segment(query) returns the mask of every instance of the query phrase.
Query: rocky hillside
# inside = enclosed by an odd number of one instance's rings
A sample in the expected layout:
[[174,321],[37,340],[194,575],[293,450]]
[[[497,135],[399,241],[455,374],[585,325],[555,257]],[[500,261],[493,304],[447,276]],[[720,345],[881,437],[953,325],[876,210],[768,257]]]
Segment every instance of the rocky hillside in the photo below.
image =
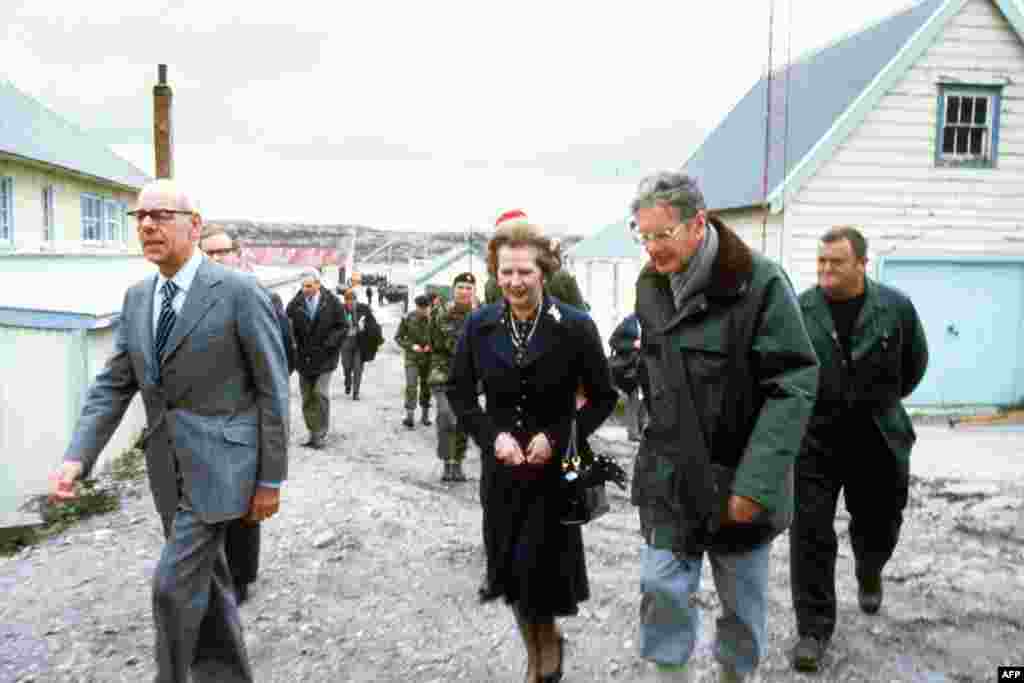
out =
[[[324,225],[259,222],[244,220],[224,220],[215,222],[221,224],[237,239],[247,246],[267,246],[322,247],[347,249],[354,229],[357,235],[356,260],[360,261],[377,252],[374,261],[385,261],[388,257],[387,249],[381,249],[390,242],[390,258],[394,261],[406,261],[411,257],[429,259],[444,253],[456,246],[466,244],[469,237],[466,232],[421,232],[381,229],[361,225],[339,224]],[[564,250],[583,239],[578,236],[561,235]],[[472,239],[483,246],[490,237],[490,233],[473,232]]]

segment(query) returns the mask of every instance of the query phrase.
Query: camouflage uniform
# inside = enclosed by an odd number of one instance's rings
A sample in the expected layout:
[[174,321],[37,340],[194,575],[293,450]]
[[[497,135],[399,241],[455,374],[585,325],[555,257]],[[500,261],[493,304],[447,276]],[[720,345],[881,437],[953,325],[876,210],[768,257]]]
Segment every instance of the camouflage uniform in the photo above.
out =
[[418,353],[412,350],[414,345],[426,346],[430,345],[430,316],[420,316],[415,310],[403,318],[394,339],[404,351],[406,376],[405,407],[410,416],[415,409],[418,397],[422,412],[422,423],[430,425],[428,415],[431,395],[428,383],[431,353]]
[[452,304],[431,319],[431,363],[430,382],[431,390],[437,400],[437,417],[438,457],[445,465],[444,480],[465,481],[461,466],[465,456],[468,442],[466,432],[457,426],[456,419],[447,400],[446,392],[451,361],[454,356],[457,342],[472,309]]
[[[568,270],[560,269],[552,274],[545,283],[544,289],[547,294],[566,304],[585,310],[589,310],[589,306],[583,301],[582,295],[575,277]],[[492,275],[488,279],[485,285],[485,301],[489,304],[501,301],[502,295],[496,277]]]

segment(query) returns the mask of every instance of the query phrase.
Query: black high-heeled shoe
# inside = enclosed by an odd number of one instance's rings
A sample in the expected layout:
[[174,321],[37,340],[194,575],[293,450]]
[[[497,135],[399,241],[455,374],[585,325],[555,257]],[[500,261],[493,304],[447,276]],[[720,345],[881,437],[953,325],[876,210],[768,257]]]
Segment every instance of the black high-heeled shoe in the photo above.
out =
[[563,677],[563,672],[564,652],[565,640],[564,636],[559,635],[558,640],[559,656],[557,669],[555,671],[540,677],[541,683],[559,683]]

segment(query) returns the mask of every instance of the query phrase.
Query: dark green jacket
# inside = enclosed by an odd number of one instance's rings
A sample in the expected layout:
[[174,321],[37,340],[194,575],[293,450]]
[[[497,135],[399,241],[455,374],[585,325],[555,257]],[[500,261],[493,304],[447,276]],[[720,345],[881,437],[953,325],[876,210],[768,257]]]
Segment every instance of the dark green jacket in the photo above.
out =
[[[781,267],[750,250],[736,234],[714,217],[709,219],[719,233],[719,247],[708,286],[676,312],[667,276],[659,274],[648,264],[638,278],[636,311],[642,330],[642,351],[650,384],[647,401],[650,421],[637,455],[633,478],[632,502],[639,507],[642,532],[649,545],[694,555],[710,548],[725,552],[745,550],[767,541],[789,526],[793,509],[793,468],[813,405],[819,369],[791,284]],[[751,524],[724,524],[725,506],[730,494],[754,499],[764,510]]]
[[928,348],[923,328],[912,302],[900,292],[867,278],[864,303],[851,335],[851,365],[846,365],[828,303],[819,287],[812,287],[801,295],[800,302],[806,325],[821,365],[817,403],[809,425],[805,449],[827,449],[829,439],[843,432],[835,426],[850,424],[851,419],[868,416],[881,432],[895,457],[907,461],[916,436],[902,402],[922,380],[928,364]]
[[453,303],[436,316],[432,316],[430,329],[431,361],[430,384],[447,384],[451,364],[454,357],[457,343],[472,309],[468,307],[463,309]]
[[430,345],[430,333],[431,315],[420,317],[416,311],[412,311],[403,318],[394,337],[395,341],[405,352],[405,364],[429,364],[431,353],[418,353],[412,350],[414,345],[426,346]]
[[[553,274],[545,285],[545,291],[548,295],[557,299],[563,303],[579,308],[585,311],[589,310],[589,306],[584,301],[576,279],[571,273],[563,269],[560,269]],[[502,300],[501,290],[498,286],[496,277],[491,275],[485,284],[485,301],[488,305]]]

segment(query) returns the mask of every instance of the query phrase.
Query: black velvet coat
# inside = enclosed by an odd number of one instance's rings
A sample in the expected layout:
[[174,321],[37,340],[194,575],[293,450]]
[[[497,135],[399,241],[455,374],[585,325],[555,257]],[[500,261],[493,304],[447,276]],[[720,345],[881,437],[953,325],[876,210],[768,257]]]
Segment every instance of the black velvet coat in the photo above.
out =
[[[577,614],[577,603],[590,597],[580,528],[560,524],[562,508],[561,464],[574,414],[581,439],[587,437],[611,414],[617,399],[599,334],[591,318],[581,310],[545,297],[540,309],[540,318],[521,367],[516,364],[513,343],[505,323],[505,301],[481,307],[469,317],[456,349],[448,398],[461,423],[481,448],[482,465],[481,498],[484,509],[484,532],[490,579],[509,603],[519,601],[524,612],[533,619]],[[494,458],[494,442],[499,433],[510,432],[524,449],[535,434],[545,432],[553,442],[554,459],[545,466],[500,464]],[[589,401],[578,414],[575,409],[575,392],[581,384]],[[481,380],[486,398],[486,412],[481,408],[477,393],[477,382]]]

